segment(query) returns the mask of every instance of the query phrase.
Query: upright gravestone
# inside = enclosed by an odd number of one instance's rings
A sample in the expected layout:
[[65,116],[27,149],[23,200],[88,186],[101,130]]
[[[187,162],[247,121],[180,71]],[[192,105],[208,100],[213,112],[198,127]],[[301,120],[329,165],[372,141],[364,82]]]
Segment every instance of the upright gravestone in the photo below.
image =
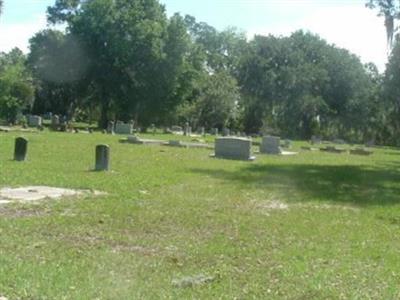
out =
[[230,130],[227,128],[223,128],[222,133],[223,136],[225,137],[230,135]]
[[60,119],[58,115],[52,115],[51,122],[51,126],[53,130],[57,130],[59,128],[60,124]]
[[126,123],[119,121],[117,121],[115,127],[115,133],[118,134],[127,134],[129,135],[133,133],[133,123]]
[[282,152],[280,148],[280,139],[279,137],[271,136],[266,136],[262,138],[262,142],[260,146],[260,153],[271,154],[281,154]]
[[252,141],[246,138],[230,137],[221,137],[215,139],[215,157],[222,158],[234,159],[245,160],[253,160],[252,151],[251,149],[252,145]]
[[114,123],[113,121],[109,121],[108,124],[107,129],[107,133],[110,134],[114,134]]
[[26,159],[27,154],[28,140],[22,137],[18,137],[15,141],[14,158],[15,161],[25,161]]
[[27,119],[28,119],[28,126],[31,127],[37,127],[42,125],[42,118],[39,116],[33,115],[29,115]]
[[213,128],[212,134],[216,136],[218,136],[219,132],[218,133],[218,128]]
[[95,170],[98,171],[108,171],[109,169],[110,153],[110,149],[108,145],[97,145],[96,148],[96,155]]
[[190,134],[189,130],[190,130],[189,124],[187,121],[185,124],[184,130],[184,134],[185,136],[189,136]]
[[200,127],[200,134],[201,136],[205,136],[205,127]]

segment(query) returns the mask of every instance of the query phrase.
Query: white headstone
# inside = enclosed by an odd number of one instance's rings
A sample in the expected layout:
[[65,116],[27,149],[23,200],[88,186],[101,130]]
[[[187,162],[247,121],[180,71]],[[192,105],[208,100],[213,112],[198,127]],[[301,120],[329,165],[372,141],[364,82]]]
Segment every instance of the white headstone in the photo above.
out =
[[28,126],[31,127],[35,127],[42,126],[42,118],[39,116],[33,115],[29,115],[27,119],[28,123]]
[[215,139],[215,157],[222,158],[236,159],[245,160],[253,160],[254,158],[252,155],[252,141],[246,138],[232,137],[221,137]]
[[262,143],[260,146],[260,153],[271,154],[281,154],[282,152],[280,148],[280,139],[279,137],[271,136],[266,136],[262,138]]

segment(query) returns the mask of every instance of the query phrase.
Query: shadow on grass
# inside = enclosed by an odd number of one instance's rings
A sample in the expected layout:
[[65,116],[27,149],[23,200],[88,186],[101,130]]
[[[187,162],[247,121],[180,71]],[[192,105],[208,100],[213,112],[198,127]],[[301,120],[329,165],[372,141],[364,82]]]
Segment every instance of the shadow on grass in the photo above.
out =
[[360,166],[334,166],[303,164],[296,165],[250,165],[234,171],[207,169],[198,168],[190,170],[195,173],[203,174],[224,180],[233,181],[237,184],[240,184],[251,189],[266,189],[272,192],[280,192],[287,196],[287,200],[300,202],[317,201],[330,201],[341,203],[346,203],[356,205],[391,205],[400,203],[400,173],[398,164],[386,165],[385,168],[368,168]]

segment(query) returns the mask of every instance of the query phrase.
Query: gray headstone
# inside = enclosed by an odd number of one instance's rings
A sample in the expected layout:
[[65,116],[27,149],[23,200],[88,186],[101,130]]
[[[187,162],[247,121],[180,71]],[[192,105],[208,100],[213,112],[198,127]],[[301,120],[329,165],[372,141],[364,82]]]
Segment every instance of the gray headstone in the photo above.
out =
[[215,139],[215,157],[222,158],[235,159],[246,160],[250,160],[254,159],[251,148],[252,144],[251,140],[246,138],[230,137],[221,137]]
[[109,169],[110,153],[110,149],[108,145],[98,145],[96,146],[95,169],[97,171],[108,171]]
[[186,136],[190,136],[191,132],[191,129],[188,122],[185,123],[184,131],[184,135]]
[[25,161],[26,159],[27,154],[28,140],[22,137],[19,137],[15,139],[14,159],[14,160],[19,161]]
[[110,134],[114,134],[114,123],[113,121],[109,121],[108,124],[107,129],[107,133]]
[[311,139],[311,144],[321,144],[322,139],[321,138],[321,137],[316,136],[312,136]]
[[212,133],[213,135],[218,136],[219,133],[218,128],[213,128]]
[[223,136],[225,137],[230,135],[230,130],[227,128],[223,128],[222,133]]
[[60,124],[60,119],[58,115],[53,115],[51,119],[51,126],[54,130],[58,129],[58,128]]
[[260,146],[260,153],[271,154],[280,154],[282,153],[280,147],[280,139],[279,137],[271,136],[266,136],[262,138],[262,142]]
[[28,126],[31,127],[37,127],[42,125],[42,118],[39,116],[33,115],[29,115],[27,119],[28,123]]
[[133,123],[126,123],[118,121],[115,126],[115,133],[118,134],[127,134],[129,135],[133,133]]

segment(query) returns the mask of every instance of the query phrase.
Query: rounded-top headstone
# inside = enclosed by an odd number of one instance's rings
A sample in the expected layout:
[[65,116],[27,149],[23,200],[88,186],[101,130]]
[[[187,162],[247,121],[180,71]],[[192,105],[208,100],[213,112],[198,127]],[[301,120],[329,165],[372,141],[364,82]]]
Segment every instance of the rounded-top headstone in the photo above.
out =
[[14,160],[19,161],[25,161],[26,159],[27,154],[28,140],[22,137],[18,137],[15,141],[14,158]]
[[109,170],[110,154],[110,149],[108,145],[107,145],[101,144],[103,145],[97,145],[96,148],[96,155],[95,170],[98,171],[107,171]]

